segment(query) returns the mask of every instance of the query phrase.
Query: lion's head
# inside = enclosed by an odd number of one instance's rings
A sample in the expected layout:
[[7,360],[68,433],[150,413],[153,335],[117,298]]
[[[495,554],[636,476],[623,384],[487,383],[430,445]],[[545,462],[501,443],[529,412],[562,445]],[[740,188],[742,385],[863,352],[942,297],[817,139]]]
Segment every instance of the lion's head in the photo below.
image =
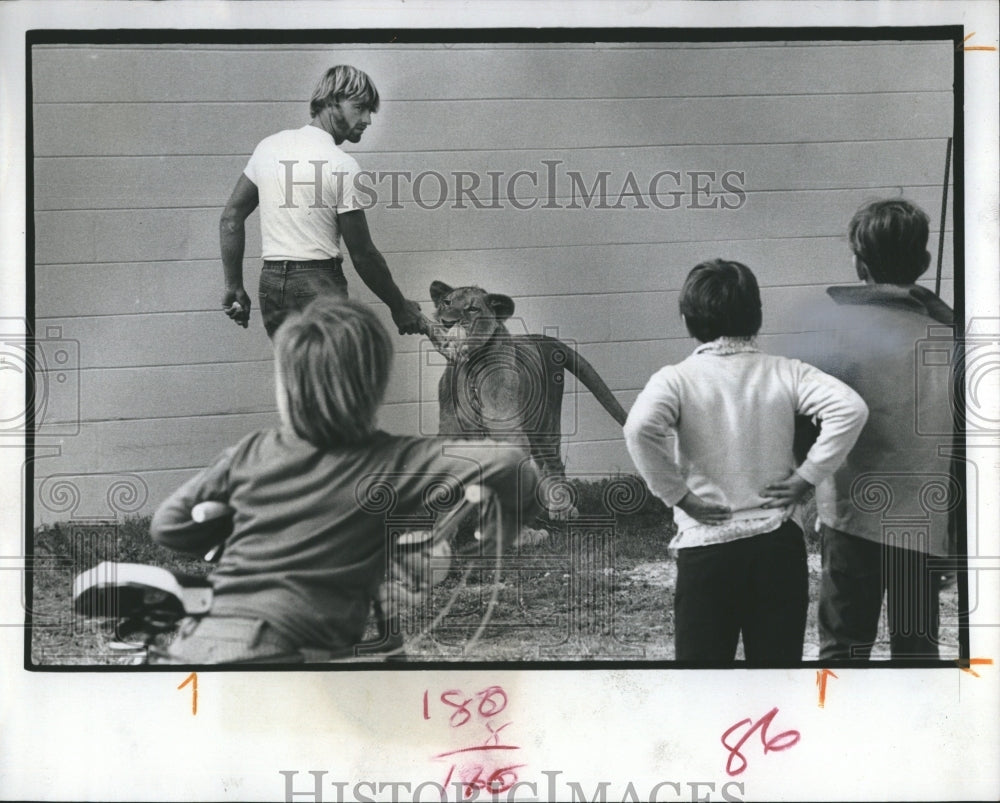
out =
[[510,297],[502,294],[488,293],[481,288],[472,286],[454,288],[435,280],[430,287],[431,298],[435,306],[435,324],[432,339],[436,347],[450,362],[457,362],[464,359],[487,343],[499,331],[506,331],[503,322],[513,314],[515,305]]

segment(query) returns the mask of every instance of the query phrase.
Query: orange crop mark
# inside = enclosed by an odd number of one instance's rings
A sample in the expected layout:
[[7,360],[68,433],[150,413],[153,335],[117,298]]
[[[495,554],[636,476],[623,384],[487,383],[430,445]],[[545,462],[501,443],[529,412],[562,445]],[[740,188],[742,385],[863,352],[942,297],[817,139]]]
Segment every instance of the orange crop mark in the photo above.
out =
[[977,45],[965,46],[965,43],[975,35],[974,31],[964,38],[961,44],[955,50],[961,49],[965,51],[995,51],[998,49],[994,46],[981,46]]
[[970,659],[956,659],[956,664],[962,671],[967,672],[978,678],[980,676],[976,671],[971,668],[974,665],[993,665],[993,660],[989,658],[972,658]]
[[192,715],[197,715],[198,692],[197,677],[197,672],[191,672],[188,676],[177,688],[179,690],[190,684],[192,687]]
[[823,708],[825,704],[826,689],[827,677],[831,676],[835,678],[839,678],[835,673],[828,669],[823,669],[816,672],[816,683],[819,689],[818,707]]

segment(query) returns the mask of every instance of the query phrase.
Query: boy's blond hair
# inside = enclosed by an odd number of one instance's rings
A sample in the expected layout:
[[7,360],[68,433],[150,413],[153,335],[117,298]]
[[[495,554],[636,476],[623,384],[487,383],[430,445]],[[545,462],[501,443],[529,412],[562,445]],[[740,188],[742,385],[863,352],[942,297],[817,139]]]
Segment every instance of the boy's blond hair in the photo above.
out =
[[302,312],[289,314],[274,337],[279,411],[284,423],[302,438],[320,447],[331,447],[362,442],[374,432],[376,414],[384,396],[393,356],[393,345],[386,330],[369,306],[353,300],[332,296],[321,296],[309,304]]

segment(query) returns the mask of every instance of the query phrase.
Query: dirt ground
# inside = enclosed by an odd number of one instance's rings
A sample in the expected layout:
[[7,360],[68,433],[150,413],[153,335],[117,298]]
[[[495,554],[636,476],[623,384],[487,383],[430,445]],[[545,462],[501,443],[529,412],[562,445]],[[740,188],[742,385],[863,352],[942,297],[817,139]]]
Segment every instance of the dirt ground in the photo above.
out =
[[[677,565],[667,547],[672,527],[661,515],[650,514],[610,522],[606,516],[553,527],[549,539],[525,548],[497,572],[494,563],[457,560],[457,565],[422,604],[404,608],[399,623],[409,660],[441,662],[670,661],[674,658],[672,604]],[[34,578],[30,663],[40,668],[55,665],[131,665],[141,661],[141,654],[115,648],[111,622],[86,620],[72,614],[71,538],[57,528],[35,536],[37,574]],[[145,520],[117,529],[117,560],[159,565],[194,573],[206,573],[208,564],[181,558],[149,546]],[[941,593],[941,659],[958,658],[958,587],[953,585]],[[816,607],[820,567],[817,541],[807,536],[811,598],[803,659],[809,662],[818,658]],[[873,652],[873,659],[889,658],[884,628]],[[94,553],[87,566],[112,556]]]
[[[419,617],[411,618],[406,651],[411,658],[423,660],[512,661],[544,661],[553,660],[672,661],[674,657],[672,604],[677,565],[672,557],[617,570],[599,569],[582,579],[550,572],[502,582],[492,616],[484,631],[469,650],[469,633],[485,610],[491,590],[473,584],[449,590],[458,612],[434,629],[419,628]],[[957,584],[941,591],[940,659],[949,660],[959,658]],[[816,617],[820,564],[820,554],[809,554],[810,596],[803,661],[819,660],[819,643]],[[871,660],[886,660],[890,657],[884,609],[878,636]],[[577,601],[576,616],[571,615],[570,598]],[[736,659],[743,659],[741,644]]]

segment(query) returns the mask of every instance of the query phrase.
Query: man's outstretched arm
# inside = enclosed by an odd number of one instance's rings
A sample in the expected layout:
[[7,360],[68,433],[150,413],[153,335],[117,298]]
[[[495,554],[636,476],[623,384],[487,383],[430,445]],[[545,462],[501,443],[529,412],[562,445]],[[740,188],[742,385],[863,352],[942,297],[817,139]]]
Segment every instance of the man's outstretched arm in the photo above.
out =
[[388,306],[400,334],[418,334],[426,329],[417,303],[404,298],[395,282],[383,257],[372,241],[364,210],[356,210],[338,214],[338,221],[342,237],[357,272],[366,285]]
[[220,245],[224,272],[225,288],[222,304],[227,315],[245,329],[248,325],[251,301],[243,286],[243,258],[245,246],[245,219],[257,208],[259,201],[257,186],[242,173],[227,203],[220,220]]

